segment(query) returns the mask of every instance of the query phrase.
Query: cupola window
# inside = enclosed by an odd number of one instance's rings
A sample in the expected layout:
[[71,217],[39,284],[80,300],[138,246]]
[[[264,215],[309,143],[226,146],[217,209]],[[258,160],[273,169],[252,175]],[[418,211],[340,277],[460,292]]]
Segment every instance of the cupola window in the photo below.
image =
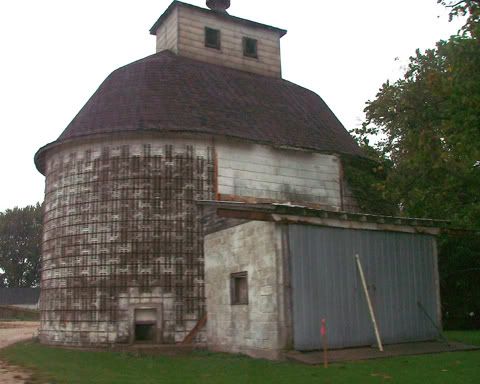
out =
[[220,49],[220,31],[215,29],[205,27],[205,46],[207,47],[216,49]]
[[243,40],[243,48],[244,56],[254,58],[258,58],[257,49],[257,40],[255,39],[244,37]]

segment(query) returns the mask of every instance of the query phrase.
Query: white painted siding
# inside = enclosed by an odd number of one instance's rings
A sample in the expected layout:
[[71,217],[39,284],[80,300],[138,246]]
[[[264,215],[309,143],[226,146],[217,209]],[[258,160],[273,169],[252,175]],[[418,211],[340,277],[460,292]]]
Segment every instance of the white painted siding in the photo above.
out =
[[340,162],[336,156],[295,150],[278,149],[267,146],[249,143],[231,143],[225,142],[216,144],[218,160],[218,192],[223,195],[231,195],[279,200],[283,201],[316,203],[327,206],[333,209],[339,209],[341,205],[340,184]]

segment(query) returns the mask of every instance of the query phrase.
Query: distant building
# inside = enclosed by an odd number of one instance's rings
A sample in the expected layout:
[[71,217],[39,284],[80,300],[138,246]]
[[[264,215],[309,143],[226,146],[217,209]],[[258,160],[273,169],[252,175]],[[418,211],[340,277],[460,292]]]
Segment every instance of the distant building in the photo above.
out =
[[[312,92],[281,78],[280,39],[286,34],[285,30],[228,15],[229,0],[209,0],[207,10],[175,0],[149,31],[156,36],[157,53],[117,69],[102,84],[57,140],[40,149],[34,158],[38,170],[46,176],[40,339],[43,343],[76,346],[107,345],[145,341],[160,343],[213,343],[220,349],[242,350],[250,348],[274,350],[275,355],[287,343],[263,344],[257,340],[270,340],[279,329],[258,327],[264,315],[251,319],[252,331],[223,324],[232,304],[245,316],[257,303],[246,290],[258,276],[252,273],[253,261],[232,265],[225,249],[224,277],[215,274],[215,281],[208,281],[215,252],[212,246],[213,227],[221,231],[233,224],[217,212],[217,207],[198,205],[199,201],[306,205],[324,212],[357,211],[357,205],[343,177],[340,155],[362,156],[361,150],[322,99]],[[243,244],[232,231],[222,233],[219,244]],[[232,285],[236,287],[231,300],[215,307],[210,304],[225,299],[224,294]],[[266,283],[258,292],[266,297],[281,292]],[[204,255],[204,224],[209,214],[210,233]],[[267,261],[273,255],[251,253],[251,257]],[[242,219],[237,230],[252,225]],[[218,324],[218,333],[213,332],[211,324]],[[258,244],[261,250],[273,244]]]
[[40,293],[40,288],[0,288],[0,306],[13,306],[17,307],[30,309],[34,309],[38,308],[38,305]]

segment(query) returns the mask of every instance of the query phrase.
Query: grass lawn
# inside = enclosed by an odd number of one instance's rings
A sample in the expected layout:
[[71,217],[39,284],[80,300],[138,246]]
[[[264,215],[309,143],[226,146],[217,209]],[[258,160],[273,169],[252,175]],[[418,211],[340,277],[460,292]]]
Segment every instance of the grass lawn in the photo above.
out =
[[5,321],[39,321],[39,314],[38,310],[26,309],[22,308],[18,308],[10,306],[0,306],[0,321],[4,322]]
[[[196,383],[247,383],[252,384],[333,383],[337,384],[378,383],[420,383],[424,384],[447,383],[480,383],[480,351],[451,353],[382,359],[378,360],[333,365],[327,369],[285,362],[272,362],[250,359],[246,357],[198,352],[188,355],[175,357],[159,356],[135,356],[126,353],[92,352],[59,349],[42,346],[37,343],[22,343],[10,347],[0,352],[0,357],[15,364],[30,368],[35,372],[38,378],[48,378],[48,383],[83,384],[120,384],[133,383],[138,384],[177,383],[181,384]],[[473,332],[448,332],[446,337],[471,344],[480,344],[480,331]]]

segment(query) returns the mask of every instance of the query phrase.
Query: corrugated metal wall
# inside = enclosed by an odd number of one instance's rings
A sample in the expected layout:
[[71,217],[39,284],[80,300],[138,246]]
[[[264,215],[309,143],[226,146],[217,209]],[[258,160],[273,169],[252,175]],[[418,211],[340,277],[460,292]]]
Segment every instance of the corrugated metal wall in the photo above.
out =
[[329,345],[333,348],[339,348],[375,344],[375,339],[368,309],[354,257],[360,255],[383,343],[390,343],[434,339],[438,332],[416,303],[420,301],[432,319],[438,322],[438,302],[436,280],[437,273],[434,237],[426,235],[320,227],[301,225],[289,225],[289,235],[292,277],[292,289],[294,332],[294,345],[296,350],[311,350],[321,348],[320,330],[321,318],[327,319]]

